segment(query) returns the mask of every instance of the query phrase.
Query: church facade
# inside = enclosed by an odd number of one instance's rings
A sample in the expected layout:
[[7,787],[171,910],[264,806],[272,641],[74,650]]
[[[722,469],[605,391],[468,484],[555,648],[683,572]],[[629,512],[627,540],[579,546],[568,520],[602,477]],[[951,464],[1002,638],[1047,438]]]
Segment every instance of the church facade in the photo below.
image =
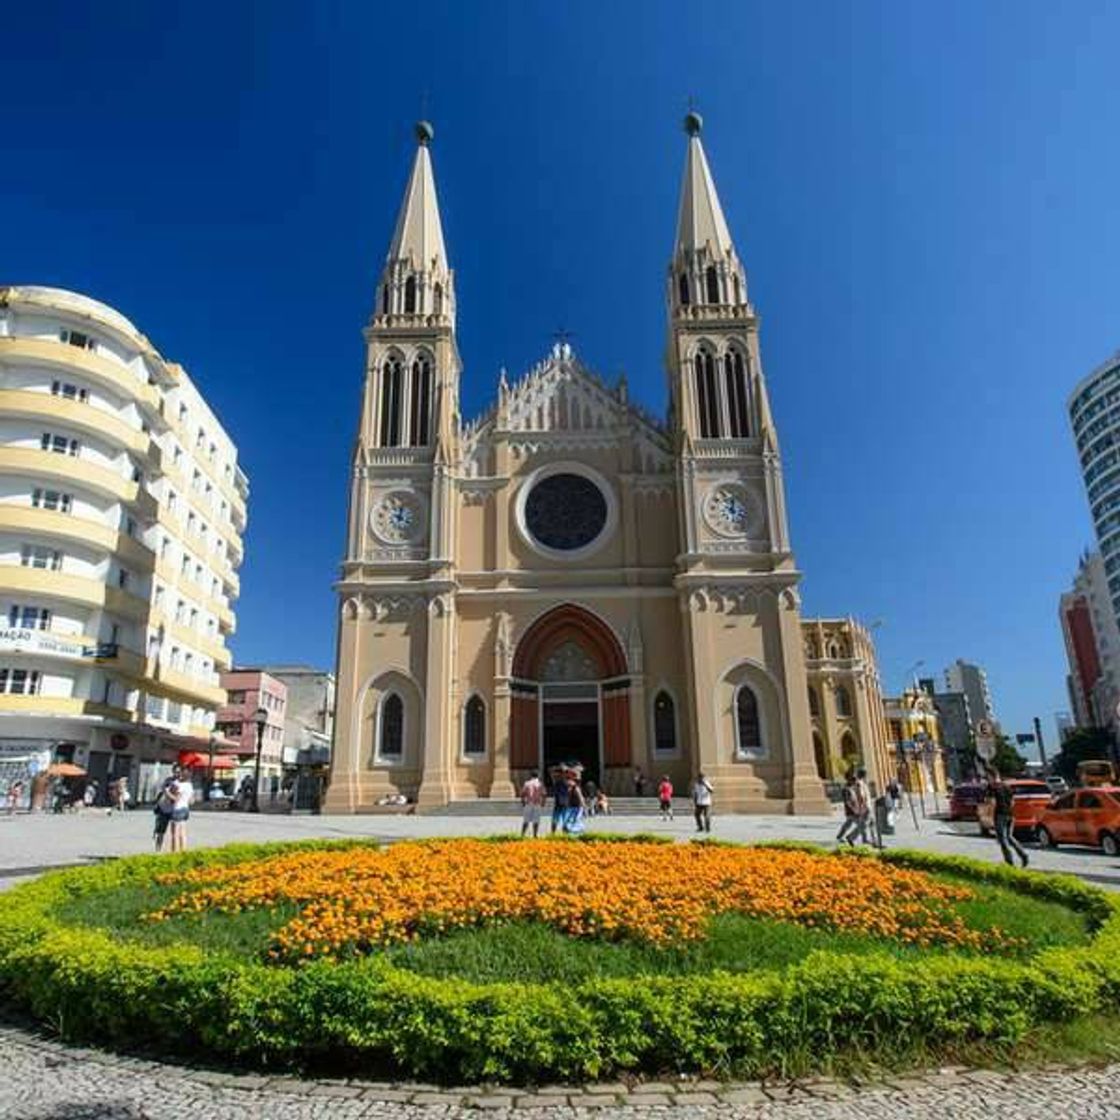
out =
[[454,274],[445,248],[430,154],[431,127],[418,125],[418,149],[368,324],[365,390],[352,469],[347,546],[341,577],[335,737],[326,811],[360,812],[397,793],[428,807],[470,798],[511,798],[530,771],[573,760],[608,793],[630,793],[636,768],[652,779],[667,772],[681,791],[701,769],[712,779],[721,809],[816,813],[827,809],[814,746],[796,564],[788,530],[779,446],[762,370],[756,315],[701,142],[700,116],[690,113],[674,255],[667,274],[669,409],[664,421],[629,401],[625,382],[606,385],[563,342],[519,380],[499,383],[493,407],[468,423],[460,417]]

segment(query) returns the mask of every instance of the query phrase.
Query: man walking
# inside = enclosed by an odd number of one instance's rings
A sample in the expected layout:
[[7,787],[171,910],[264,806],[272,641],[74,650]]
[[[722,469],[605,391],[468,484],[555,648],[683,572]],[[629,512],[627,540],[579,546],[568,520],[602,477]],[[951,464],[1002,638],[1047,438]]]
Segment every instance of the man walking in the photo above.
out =
[[554,768],[550,773],[552,781],[551,791],[553,799],[553,805],[550,834],[554,836],[563,821],[568,808],[569,800],[569,787],[567,779],[563,772],[558,768]]
[[1013,792],[998,772],[992,771],[987,792],[994,802],[994,829],[1005,862],[1010,866],[1014,866],[1013,851],[1019,855],[1022,867],[1026,868],[1029,863],[1028,854],[1014,835]]
[[713,787],[703,772],[700,772],[692,786],[692,798],[697,832],[710,833],[711,829],[711,811]]
[[545,789],[538,776],[538,772],[535,768],[521,788],[520,798],[523,809],[521,831],[521,837],[525,837],[531,824],[534,838],[538,838],[541,814],[545,798]]
[[836,837],[838,843],[846,842],[854,847],[853,835],[860,831],[860,792],[855,771],[850,769],[846,775],[842,794],[845,819]]

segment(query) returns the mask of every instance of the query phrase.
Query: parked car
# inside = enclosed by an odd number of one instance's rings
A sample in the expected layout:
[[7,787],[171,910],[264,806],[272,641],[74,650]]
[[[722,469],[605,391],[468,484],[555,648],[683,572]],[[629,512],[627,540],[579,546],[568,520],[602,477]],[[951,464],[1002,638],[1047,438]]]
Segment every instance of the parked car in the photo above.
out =
[[978,808],[985,796],[986,788],[985,783],[975,782],[963,782],[954,786],[951,792],[949,800],[949,817],[950,821],[976,820]]
[[1095,787],[1090,789],[1075,790],[1056,797],[1041,816],[1037,831],[1038,842],[1044,847],[1055,847],[1061,843],[1100,847],[1106,855],[1114,857],[1120,854],[1120,787]]
[[[1009,779],[1006,784],[1012,789],[1014,832],[1033,836],[1043,812],[1049,806],[1052,796],[1048,786],[1044,781],[1028,779]],[[994,800],[986,795],[978,807],[977,818],[981,835],[988,836],[994,831]]]
[[1052,794],[1056,796],[1068,791],[1069,785],[1063,777],[1056,775],[1050,775],[1045,780]]

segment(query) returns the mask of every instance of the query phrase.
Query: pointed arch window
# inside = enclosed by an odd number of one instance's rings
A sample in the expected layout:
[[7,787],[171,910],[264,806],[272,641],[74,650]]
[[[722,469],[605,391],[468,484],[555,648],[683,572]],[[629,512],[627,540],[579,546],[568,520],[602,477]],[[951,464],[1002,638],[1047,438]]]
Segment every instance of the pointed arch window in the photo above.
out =
[[682,272],[679,276],[679,299],[681,306],[688,306],[690,302],[690,298],[688,278],[686,273]]
[[656,696],[654,702],[654,750],[657,755],[671,755],[677,752],[676,716],[674,703],[667,691],[661,689]]
[[734,349],[724,356],[725,385],[730,426],[730,434],[732,438],[746,438],[750,436],[748,386],[745,363],[742,353]]
[[738,753],[744,756],[760,754],[764,751],[758,703],[756,695],[748,685],[741,685],[737,693],[735,706]]
[[443,314],[443,289],[441,284],[435,283],[433,290],[433,306],[434,314],[438,316]]
[[387,279],[383,284],[382,289],[382,314],[387,316],[390,312],[390,285]]
[[808,688],[808,704],[811,717],[819,717],[820,713],[818,696],[815,690],[811,685]]
[[404,295],[405,307],[405,313],[409,314],[417,312],[417,286],[415,276],[409,276],[406,282]]
[[403,407],[404,371],[400,359],[394,357],[386,360],[382,369],[381,403],[380,412],[380,446],[393,447],[401,445],[403,433],[402,416]]
[[736,306],[740,305],[742,301],[741,296],[741,287],[739,278],[737,273],[733,273],[732,281],[733,285],[734,302]]
[[463,737],[463,755],[469,757],[478,759],[486,754],[485,722],[486,718],[485,706],[480,696],[474,695],[468,701],[464,710]]
[[714,265],[709,265],[705,273],[707,303],[712,304],[720,304],[719,284],[717,270]]
[[401,697],[396,693],[390,693],[382,700],[378,730],[377,752],[379,757],[389,759],[399,759],[403,756],[404,742],[404,706]]
[[851,717],[852,711],[851,697],[847,687],[841,684],[836,686],[835,693],[835,702],[837,714],[842,717]]
[[709,350],[699,350],[696,356],[695,367],[700,434],[702,438],[718,438],[720,434],[719,394],[715,371],[715,359]]
[[410,434],[409,445],[414,446],[427,446],[430,440],[431,386],[431,362],[425,355],[415,359],[412,367],[410,421]]

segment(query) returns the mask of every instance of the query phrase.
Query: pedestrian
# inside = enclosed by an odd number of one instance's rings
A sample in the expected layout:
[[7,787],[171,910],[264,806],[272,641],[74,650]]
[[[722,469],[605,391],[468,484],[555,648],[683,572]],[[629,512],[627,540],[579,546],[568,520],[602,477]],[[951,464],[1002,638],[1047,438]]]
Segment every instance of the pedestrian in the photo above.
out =
[[542,808],[545,798],[545,789],[539,778],[537,769],[533,769],[529,777],[522,786],[520,796],[522,807],[522,815],[521,836],[525,837],[531,824],[534,839],[538,838]]
[[90,779],[87,783],[83,792],[82,801],[86,808],[92,808],[96,802],[98,790],[98,785],[96,780]]
[[633,776],[633,781],[634,795],[639,798],[643,796],[646,783],[646,778],[641,767],[635,769]]
[[1013,794],[1011,788],[997,771],[992,770],[986,794],[994,800],[994,830],[1005,862],[1010,866],[1014,866],[1012,851],[1019,855],[1022,868],[1029,866],[1029,855],[1014,835]]
[[598,791],[597,785],[591,778],[584,783],[582,791],[583,793],[587,816],[592,817],[596,815],[596,811]]
[[169,788],[173,800],[169,826],[169,836],[172,853],[185,851],[187,839],[186,827],[190,814],[190,806],[193,799],[193,786],[189,779],[182,774]]
[[553,799],[553,807],[551,821],[551,830],[550,834],[554,835],[561,824],[568,807],[569,789],[567,778],[557,766],[550,773],[552,784],[551,791]]
[[859,768],[856,774],[858,805],[859,810],[857,832],[863,843],[871,843],[869,836],[872,808],[872,799],[865,769]]
[[711,833],[711,811],[713,787],[703,772],[700,772],[692,787],[691,793],[697,832]]
[[612,815],[611,805],[608,797],[605,791],[600,788],[597,793],[595,805],[595,815],[599,816],[604,815]]
[[888,785],[888,795],[891,805],[892,810],[897,813],[901,805],[901,788],[897,778],[892,777]]
[[9,816],[15,813],[21,798],[23,787],[22,782],[15,780],[9,784],[7,792],[7,808]]
[[842,799],[844,814],[844,821],[836,837],[838,843],[846,842],[850,845],[855,846],[850,836],[858,830],[859,812],[859,794],[856,777],[854,770],[849,770],[845,776],[845,782],[842,792]]
[[170,789],[175,783],[179,773],[177,767],[173,767],[171,775],[164,780],[157,795],[153,809],[154,817],[154,830],[153,834],[155,850],[157,853],[162,851],[169,826],[174,805],[174,798]]
[[569,835],[579,835],[585,830],[584,819],[585,799],[580,784],[578,776],[573,774],[567,778],[568,788],[568,802],[563,821],[563,831]]
[[114,807],[119,811],[123,812],[127,809],[130,796],[127,777],[121,776],[113,785],[112,791]]
[[660,815],[661,820],[673,820],[672,798],[674,792],[672,783],[668,775],[664,774],[661,778],[658,787],[658,792]]

